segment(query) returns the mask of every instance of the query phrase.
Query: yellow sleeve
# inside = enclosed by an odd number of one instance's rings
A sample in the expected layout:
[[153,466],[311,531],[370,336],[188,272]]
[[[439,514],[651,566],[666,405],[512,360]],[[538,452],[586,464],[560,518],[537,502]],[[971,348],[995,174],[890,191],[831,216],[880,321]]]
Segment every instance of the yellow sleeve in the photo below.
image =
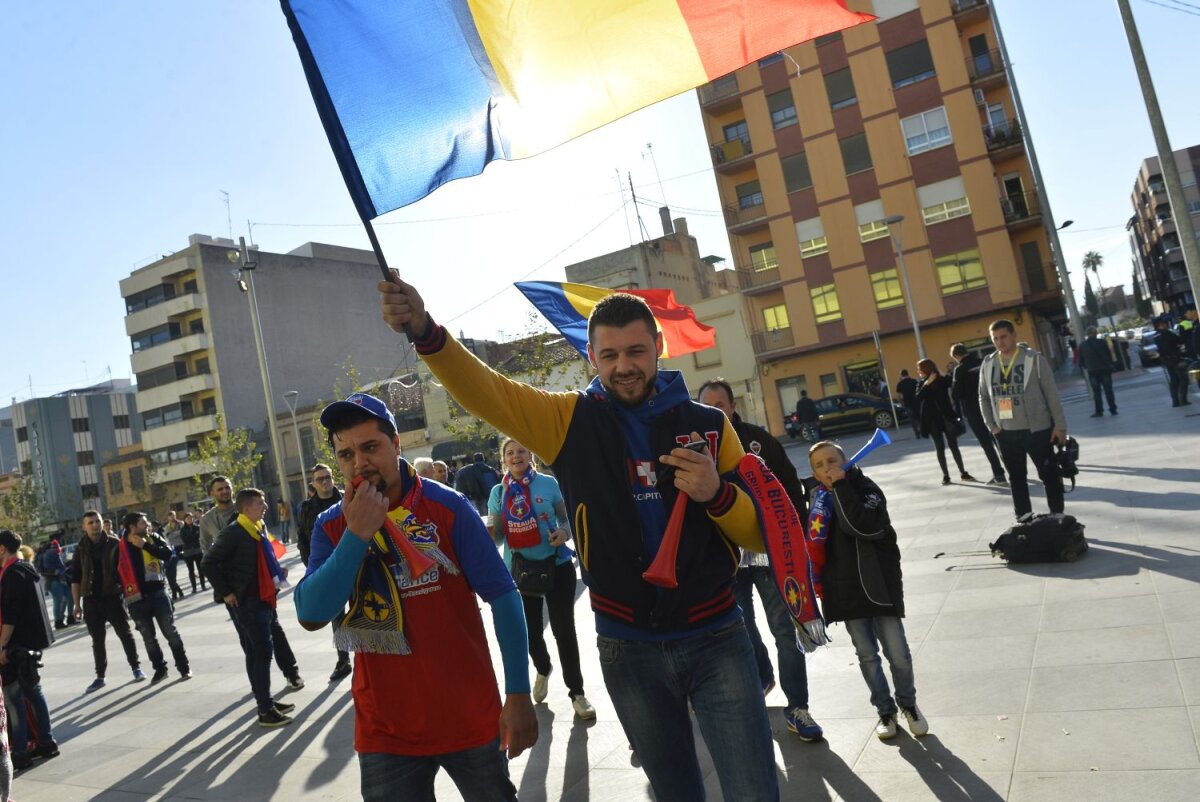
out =
[[504,434],[516,439],[548,463],[555,460],[562,447],[578,396],[572,392],[548,392],[508,378],[491,369],[446,332],[444,346],[432,353],[422,353],[422,358],[450,396],[471,414],[484,420]]
[[[748,495],[739,487],[732,485],[737,500],[721,515],[709,514],[710,518],[714,521],[726,537],[742,548],[752,551],[762,553],[766,551],[756,509]],[[745,453],[730,420],[725,418],[717,462],[718,473],[723,474],[735,470]]]

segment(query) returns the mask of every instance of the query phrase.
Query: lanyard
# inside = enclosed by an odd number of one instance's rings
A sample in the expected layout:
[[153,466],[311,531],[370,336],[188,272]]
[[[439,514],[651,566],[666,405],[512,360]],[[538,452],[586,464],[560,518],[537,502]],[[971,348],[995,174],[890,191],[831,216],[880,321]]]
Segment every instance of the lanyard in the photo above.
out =
[[1016,360],[1020,353],[1020,349],[1017,349],[1014,353],[1007,366],[1004,364],[1004,360],[1002,354],[997,354],[1001,375],[1002,391],[1007,394],[1008,390],[1010,376]]

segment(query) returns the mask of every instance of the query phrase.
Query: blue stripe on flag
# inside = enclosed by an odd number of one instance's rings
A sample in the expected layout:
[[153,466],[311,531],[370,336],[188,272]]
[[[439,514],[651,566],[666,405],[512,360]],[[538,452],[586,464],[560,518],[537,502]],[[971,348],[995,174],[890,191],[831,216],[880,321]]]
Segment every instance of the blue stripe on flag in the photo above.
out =
[[538,310],[567,340],[587,360],[588,321],[566,297],[561,284],[553,282],[517,282],[515,285]]

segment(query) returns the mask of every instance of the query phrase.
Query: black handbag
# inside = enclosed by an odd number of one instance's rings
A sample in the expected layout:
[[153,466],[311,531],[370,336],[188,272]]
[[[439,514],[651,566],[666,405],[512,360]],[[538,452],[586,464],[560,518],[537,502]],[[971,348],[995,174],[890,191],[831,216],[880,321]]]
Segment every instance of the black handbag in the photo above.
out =
[[522,595],[544,597],[552,590],[557,559],[557,554],[544,559],[536,560],[523,557],[520,553],[513,551],[511,561],[511,570],[518,589]]
[[961,419],[946,415],[943,419],[945,431],[956,438],[965,436],[966,428]]

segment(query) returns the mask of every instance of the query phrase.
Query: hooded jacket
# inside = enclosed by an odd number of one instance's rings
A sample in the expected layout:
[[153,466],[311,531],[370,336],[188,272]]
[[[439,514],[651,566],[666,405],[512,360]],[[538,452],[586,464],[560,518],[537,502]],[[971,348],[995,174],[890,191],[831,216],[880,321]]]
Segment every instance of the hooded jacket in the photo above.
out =
[[1021,426],[1019,420],[999,418],[998,399],[1004,394],[997,351],[984,357],[979,378],[979,403],[984,422],[989,428],[998,427],[1005,431],[1024,429],[1040,431],[1052,428],[1067,432],[1067,421],[1059,396],[1052,369],[1043,355],[1024,345],[1020,345],[1014,355],[1012,381],[1021,383],[1021,390],[1016,399],[1024,408],[1025,426]]

